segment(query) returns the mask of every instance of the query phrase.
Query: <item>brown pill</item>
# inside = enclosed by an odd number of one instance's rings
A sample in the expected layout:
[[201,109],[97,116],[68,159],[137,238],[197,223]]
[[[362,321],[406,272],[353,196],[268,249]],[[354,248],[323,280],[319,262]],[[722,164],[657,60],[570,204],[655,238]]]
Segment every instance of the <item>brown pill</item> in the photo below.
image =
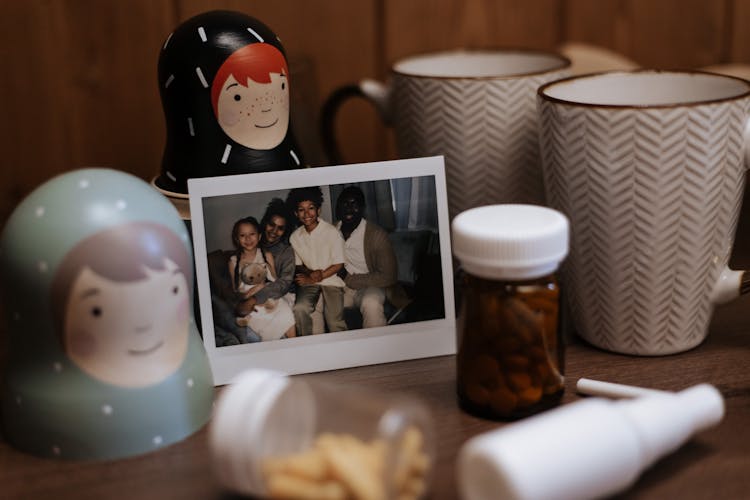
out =
[[543,391],[546,394],[552,394],[557,392],[563,389],[564,385],[564,378],[558,374],[554,374],[544,382]]
[[532,381],[530,376],[524,372],[510,372],[507,376],[508,381],[511,388],[513,388],[515,392],[520,392],[526,389],[532,385]]
[[536,345],[529,347],[527,351],[530,357],[536,360],[544,360],[546,363],[547,354],[544,348]]
[[514,313],[517,319],[529,329],[538,332],[542,330],[542,326],[544,315],[541,314],[528,307],[524,301],[518,298],[509,298],[506,302],[510,311]]
[[529,375],[533,386],[542,386],[544,381],[543,377],[540,376],[536,369],[532,366],[528,372]]
[[516,355],[503,356],[501,364],[503,368],[508,371],[521,371],[526,370],[529,364],[529,359],[525,356],[516,354]]
[[484,337],[493,338],[503,330],[504,321],[500,299],[493,295],[484,297],[482,301],[483,310],[482,315],[484,319],[483,323],[476,325]]
[[502,335],[497,337],[494,341],[494,347],[498,352],[507,353],[514,353],[520,351],[523,345],[521,341],[517,337],[504,333]]
[[499,387],[491,393],[490,401],[490,405],[493,411],[494,411],[498,414],[509,414],[516,406],[518,399],[515,394],[505,387]]
[[513,299],[509,299],[505,301],[508,306],[505,310],[505,323],[507,327],[503,334],[510,337],[511,336],[515,337],[517,341],[523,344],[528,344],[532,338],[532,332],[529,331],[528,327],[511,306]]
[[537,402],[541,399],[542,395],[542,386],[530,386],[523,390],[518,393],[518,405],[528,406]]
[[540,380],[545,380],[552,374],[552,370],[548,362],[542,361],[534,365],[534,373],[538,376]]
[[464,391],[467,398],[476,405],[483,406],[489,403],[490,397],[490,391],[482,385],[476,384],[472,384],[465,387]]
[[556,316],[557,314],[558,306],[557,301],[551,296],[544,296],[540,293],[535,293],[537,294],[523,296],[522,300],[530,310],[544,313],[545,315]]
[[492,357],[486,354],[482,354],[466,361],[468,370],[466,370],[467,376],[467,384],[481,384],[489,387],[493,387],[497,384],[497,380],[500,375],[498,362]]

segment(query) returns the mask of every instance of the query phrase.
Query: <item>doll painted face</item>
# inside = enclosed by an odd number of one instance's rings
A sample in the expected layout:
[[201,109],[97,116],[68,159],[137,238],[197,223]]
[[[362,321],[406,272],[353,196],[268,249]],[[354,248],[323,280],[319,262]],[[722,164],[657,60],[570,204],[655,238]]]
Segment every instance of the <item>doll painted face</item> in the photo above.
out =
[[229,57],[219,69],[212,85],[212,101],[217,120],[222,129],[232,140],[249,148],[259,150],[269,150],[279,145],[286,135],[289,124],[290,94],[286,61],[280,51],[271,45],[263,43],[254,43],[241,48]]
[[141,387],[159,382],[178,369],[187,351],[189,311],[189,297],[187,281],[175,263],[167,259],[163,270],[144,269],[146,278],[131,282],[120,282],[105,278],[87,267],[83,269],[73,283],[66,309],[64,331],[64,342],[68,355],[84,371],[94,377],[109,383],[129,387]]
[[178,237],[162,226],[146,223],[130,223],[105,230],[84,240],[65,257],[53,285],[52,303],[58,307],[55,311],[59,335],[67,355],[80,369],[98,380],[118,386],[135,388],[157,384],[179,369],[187,353],[190,315],[190,290],[185,272],[190,266],[188,253]]

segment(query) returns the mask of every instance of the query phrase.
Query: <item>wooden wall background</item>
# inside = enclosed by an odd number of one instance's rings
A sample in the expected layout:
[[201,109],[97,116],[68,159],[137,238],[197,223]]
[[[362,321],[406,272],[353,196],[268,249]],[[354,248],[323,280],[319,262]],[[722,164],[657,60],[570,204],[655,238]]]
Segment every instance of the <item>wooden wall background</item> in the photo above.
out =
[[[203,11],[222,8],[243,11],[262,20],[279,34],[290,57],[311,62],[303,88],[310,113],[315,114],[323,98],[338,86],[367,77],[385,78],[389,64],[403,56],[432,50],[460,47],[515,46],[554,48],[567,41],[587,42],[615,50],[648,67],[693,67],[732,62],[750,62],[750,0],[239,0],[0,0],[0,192],[0,223],[4,222],[18,201],[40,183],[58,173],[82,166],[104,166],[124,170],[148,180],[159,171],[164,137],[163,121],[156,80],[157,58],[164,39],[182,21]],[[388,135],[367,103],[354,101],[347,105],[338,123],[345,158],[350,161],[378,160],[391,156]]]

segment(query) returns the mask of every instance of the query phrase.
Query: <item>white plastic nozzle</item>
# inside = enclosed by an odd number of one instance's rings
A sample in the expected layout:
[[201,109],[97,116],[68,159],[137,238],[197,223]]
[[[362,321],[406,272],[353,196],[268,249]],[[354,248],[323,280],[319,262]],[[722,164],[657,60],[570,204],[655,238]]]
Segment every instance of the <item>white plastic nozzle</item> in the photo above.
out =
[[580,378],[576,383],[576,389],[578,393],[587,395],[618,399],[621,398],[628,398],[639,397],[649,395],[656,395],[668,393],[668,391],[663,391],[635,386],[595,380],[586,378]]
[[696,432],[718,423],[724,415],[723,398],[713,386],[702,384],[678,393],[664,393],[615,402],[600,398],[589,398],[473,438],[460,451],[457,467],[460,493],[465,500],[506,499],[585,499],[598,498],[622,491],[634,483],[642,471],[660,457],[676,449]]

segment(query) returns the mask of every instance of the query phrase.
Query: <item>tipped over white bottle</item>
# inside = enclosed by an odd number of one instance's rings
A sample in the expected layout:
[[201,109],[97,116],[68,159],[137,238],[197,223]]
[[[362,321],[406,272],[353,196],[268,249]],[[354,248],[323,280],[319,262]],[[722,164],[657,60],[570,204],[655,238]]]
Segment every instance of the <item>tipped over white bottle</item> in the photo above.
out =
[[411,396],[395,393],[382,393],[357,386],[288,376],[281,373],[260,369],[249,369],[238,376],[220,395],[209,430],[209,441],[214,471],[220,484],[228,490],[259,498],[315,499],[332,498],[365,499],[420,499],[428,493],[435,456],[432,420],[426,407]]
[[724,416],[724,401],[717,389],[709,384],[701,384],[677,393],[654,394],[629,400],[613,401],[601,398],[586,399],[473,438],[464,445],[459,454],[457,472],[461,496],[466,500],[504,499],[545,500],[553,498],[577,500],[599,498],[623,491],[633,484],[644,470],[660,458],[676,450],[695,433],[717,424]]

